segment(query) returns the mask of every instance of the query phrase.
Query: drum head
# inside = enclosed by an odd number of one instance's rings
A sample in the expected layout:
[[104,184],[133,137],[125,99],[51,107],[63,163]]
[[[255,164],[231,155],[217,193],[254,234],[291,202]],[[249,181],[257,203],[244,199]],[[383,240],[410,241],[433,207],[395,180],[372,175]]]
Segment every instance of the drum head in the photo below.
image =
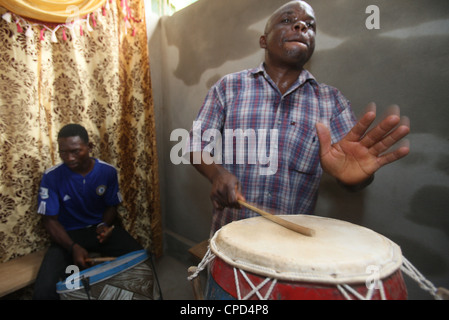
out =
[[305,236],[278,225],[262,217],[250,218],[233,222],[223,227],[215,233],[210,242],[211,251],[227,263],[235,267],[264,276],[283,280],[331,283],[353,283],[365,281],[369,275],[381,279],[388,276],[400,268],[402,261],[402,255],[399,246],[380,234],[366,228],[342,221],[328,218],[304,215],[284,215],[282,218],[315,230],[316,234],[312,237]]

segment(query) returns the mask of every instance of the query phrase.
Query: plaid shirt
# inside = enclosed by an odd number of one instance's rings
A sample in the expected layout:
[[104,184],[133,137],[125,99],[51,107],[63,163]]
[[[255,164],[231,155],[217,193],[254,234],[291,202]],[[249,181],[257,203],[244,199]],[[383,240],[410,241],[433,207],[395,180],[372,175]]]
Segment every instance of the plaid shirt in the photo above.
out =
[[[221,158],[222,165],[239,179],[242,193],[247,201],[278,214],[313,214],[317,198],[319,184],[322,174],[319,157],[319,143],[315,127],[316,122],[322,122],[330,129],[333,143],[340,140],[355,125],[355,118],[349,103],[338,90],[330,86],[318,83],[308,71],[304,70],[288,91],[283,96],[266,72],[263,63],[257,68],[243,71],[225,76],[210,89],[191,132],[190,151],[201,151],[207,146],[209,151],[214,147],[215,139],[205,139],[204,134],[207,129],[218,129],[222,136],[224,146]],[[257,214],[245,208],[239,210],[226,208],[222,212],[214,209],[212,229],[213,233],[224,225],[235,220],[257,216]],[[242,155],[242,150],[237,148],[243,142],[233,138],[232,150],[226,147],[227,132],[235,132],[236,128],[245,131],[250,129],[258,135],[255,140],[249,139],[244,150],[245,159],[244,163],[237,157]],[[264,141],[259,139],[263,132],[259,129],[266,129],[265,154],[268,159],[269,152],[277,152],[277,163],[262,164],[256,152],[264,145]],[[193,137],[192,131],[201,129],[202,141]],[[274,174],[261,172],[271,165]],[[274,148],[270,149],[270,142],[275,142],[275,133],[279,134]],[[226,158],[230,153],[232,157]]]

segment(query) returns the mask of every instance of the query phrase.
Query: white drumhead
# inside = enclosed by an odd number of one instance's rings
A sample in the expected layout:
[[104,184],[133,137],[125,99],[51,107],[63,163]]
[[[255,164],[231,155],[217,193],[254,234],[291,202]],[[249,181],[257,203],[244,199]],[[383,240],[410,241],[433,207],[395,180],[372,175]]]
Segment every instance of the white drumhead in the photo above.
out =
[[257,217],[236,221],[226,225],[216,232],[210,242],[211,251],[227,263],[235,267],[261,275],[282,280],[330,283],[348,283],[365,282],[367,277],[383,279],[400,268],[402,261],[402,255],[399,246],[383,236],[369,229],[343,221],[321,217],[305,215],[283,215],[282,218],[315,230],[316,234],[312,237],[302,235],[278,225],[262,217]]

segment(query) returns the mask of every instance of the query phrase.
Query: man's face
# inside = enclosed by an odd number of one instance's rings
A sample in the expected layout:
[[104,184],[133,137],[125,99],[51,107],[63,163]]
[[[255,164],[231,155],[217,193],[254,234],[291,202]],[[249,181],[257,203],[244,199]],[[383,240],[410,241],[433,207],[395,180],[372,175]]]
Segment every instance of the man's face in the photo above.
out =
[[268,59],[267,63],[278,65],[288,65],[302,68],[305,63],[309,60],[313,53],[315,46],[316,24],[313,10],[307,3],[300,1],[295,1],[287,4],[276,11],[271,17],[266,26],[265,33],[260,39],[260,46],[267,50],[266,58]]
[[78,135],[73,137],[59,138],[58,140],[59,150],[59,154],[64,163],[74,172],[82,172],[85,168],[89,166],[90,162],[90,146],[83,141]]

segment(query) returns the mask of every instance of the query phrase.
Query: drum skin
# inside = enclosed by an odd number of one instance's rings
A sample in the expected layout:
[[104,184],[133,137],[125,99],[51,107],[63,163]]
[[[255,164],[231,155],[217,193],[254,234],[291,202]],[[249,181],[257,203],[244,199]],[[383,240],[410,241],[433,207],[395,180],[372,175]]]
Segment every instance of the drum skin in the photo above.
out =
[[[334,284],[330,285],[319,283],[279,281],[278,280],[267,300],[345,300],[347,299]],[[228,264],[221,259],[217,257],[211,262],[211,276],[209,280],[207,299],[214,300],[226,300],[238,298],[233,267]],[[407,299],[407,289],[401,271],[398,270],[382,281],[385,293],[386,300],[403,300]],[[252,289],[238,269],[237,271],[241,297],[245,297]],[[246,272],[246,274],[255,287],[267,278],[264,276],[262,277],[253,273]],[[363,296],[367,295],[368,290],[365,283],[349,285],[356,291]],[[264,298],[272,282],[270,280],[258,291]],[[371,300],[381,300],[380,290],[374,290]],[[254,293],[248,300],[257,300],[260,298]],[[358,299],[353,294],[348,293],[351,299]]]

